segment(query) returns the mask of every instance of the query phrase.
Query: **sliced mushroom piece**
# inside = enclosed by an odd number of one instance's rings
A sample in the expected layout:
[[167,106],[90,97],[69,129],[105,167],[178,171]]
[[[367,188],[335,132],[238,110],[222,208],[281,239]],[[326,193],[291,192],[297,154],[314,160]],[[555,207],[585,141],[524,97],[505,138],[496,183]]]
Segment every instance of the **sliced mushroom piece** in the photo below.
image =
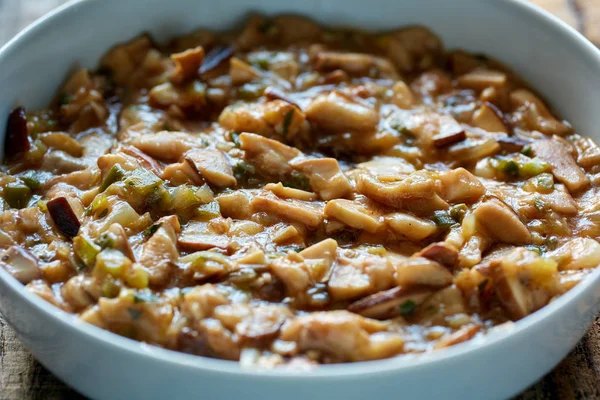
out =
[[394,66],[389,60],[384,58],[362,53],[339,52],[329,51],[322,51],[317,54],[314,60],[314,68],[320,71],[325,71],[342,70],[352,75],[364,76],[375,70],[383,76],[395,79],[399,78]]
[[201,137],[182,132],[176,132],[162,131],[154,134],[147,134],[134,138],[131,142],[131,144],[154,159],[173,162],[177,161],[181,158],[183,154],[193,148],[202,148],[206,146]]
[[329,238],[321,241],[301,251],[299,254],[301,256],[307,261],[314,260],[322,260],[325,262],[325,266],[327,270],[330,268],[337,257],[337,252],[338,246],[337,242],[333,239]]
[[499,132],[508,133],[508,130],[503,120],[502,116],[501,111],[497,109],[494,105],[488,102],[484,102],[479,109],[474,112],[472,119],[472,125],[476,126],[489,132]]
[[40,135],[39,137],[42,142],[47,146],[55,149],[63,151],[70,155],[74,157],[82,157],[84,149],[80,143],[70,136],[62,132],[48,132]]
[[401,180],[393,182],[384,182],[367,173],[361,173],[356,176],[356,187],[358,192],[375,201],[397,209],[401,209],[410,211],[420,214],[429,214],[436,210],[447,209],[448,205],[435,191],[435,182],[429,174],[425,171],[418,171],[401,178]]
[[589,184],[589,179],[584,172],[579,166],[571,154],[567,145],[561,142],[558,138],[555,137],[549,140],[539,140],[534,142],[531,146],[536,156],[552,166],[552,172],[555,177],[566,186],[571,193],[575,193],[586,188]]
[[182,250],[189,251],[194,251],[207,250],[213,248],[227,249],[231,241],[231,239],[223,232],[215,231],[208,223],[204,222],[192,221],[185,226],[182,231],[177,240],[177,243]]
[[446,201],[452,203],[472,203],[478,201],[485,194],[486,190],[484,186],[479,179],[464,168],[460,167],[449,171],[442,171],[437,174],[439,180],[441,184],[441,189],[440,196]]
[[452,269],[458,264],[459,254],[456,248],[449,244],[445,242],[437,242],[429,245],[417,253],[416,255],[435,261],[444,266],[448,268]]
[[290,163],[293,168],[299,171],[308,177],[311,188],[324,200],[329,200],[344,197],[348,195],[352,190],[352,186],[341,170],[338,161],[332,158],[320,158],[318,159],[303,159],[295,160]]
[[124,146],[119,149],[124,153],[135,158],[140,164],[142,166],[146,168],[151,170],[154,174],[160,177],[163,173],[163,169],[161,165],[154,159],[138,149],[138,148],[131,146]]
[[521,111],[524,120],[530,130],[537,130],[547,135],[555,135],[563,136],[572,131],[570,127],[557,120],[540,98],[528,90],[524,89],[518,89],[511,92],[509,97],[511,106],[517,111]]
[[270,183],[264,186],[264,189],[273,192],[277,196],[281,198],[288,199],[295,199],[305,201],[314,201],[318,198],[315,193],[289,187],[283,186],[282,182],[276,183],[278,184]]
[[176,216],[162,217],[157,223],[159,227],[142,248],[140,256],[139,263],[149,271],[149,284],[156,287],[161,287],[168,283],[172,273],[176,267],[176,263],[179,257],[179,253],[177,247],[177,234],[181,229],[178,220]]
[[385,218],[387,225],[395,232],[402,235],[410,240],[419,241],[431,236],[437,232],[437,225],[431,221],[413,216],[413,215],[402,213],[393,213],[387,215]]
[[0,257],[0,265],[16,279],[21,283],[26,284],[36,279],[41,278],[41,272],[38,264],[38,260],[28,251],[18,246],[10,246]]
[[230,61],[230,71],[231,81],[234,86],[239,86],[249,82],[261,76],[259,71],[238,58],[233,56]]
[[364,317],[383,320],[396,317],[402,314],[403,304],[409,304],[413,307],[419,305],[433,293],[434,289],[426,287],[413,287],[408,289],[399,286],[394,288],[376,293],[354,302],[348,307],[348,311],[361,315]]
[[466,132],[460,126],[455,129],[447,129],[445,124],[441,128],[439,133],[432,138],[435,146],[439,148],[443,148],[462,141],[466,139]]
[[600,148],[591,138],[583,137],[579,137],[574,140],[574,143],[577,149],[578,155],[577,161],[580,166],[585,169],[589,169],[597,165],[600,165]]
[[443,338],[435,344],[434,348],[437,349],[448,347],[472,339],[484,326],[477,324],[471,324],[466,326],[465,326]]
[[499,88],[504,86],[509,82],[506,74],[498,71],[478,69],[458,77],[457,82],[460,87],[462,87],[479,91],[483,90],[488,87],[494,87]]
[[482,203],[475,209],[474,214],[478,223],[481,224],[492,237],[499,242],[520,245],[531,243],[531,234],[527,228],[511,208],[501,201],[495,198],[492,198]]
[[468,138],[463,141],[450,146],[447,149],[446,155],[450,160],[463,162],[474,161],[495,154],[500,150],[500,146],[495,138],[488,138],[476,139]]
[[357,165],[358,169],[368,172],[382,182],[393,182],[398,181],[398,179],[407,175],[415,171],[415,167],[405,160],[399,157],[375,157],[370,161],[364,162]]
[[27,126],[27,117],[24,108],[18,107],[13,109],[9,115],[7,122],[4,143],[4,152],[7,158],[11,158],[26,152],[30,149],[30,144]]
[[378,213],[368,209],[362,205],[350,200],[342,199],[328,201],[324,210],[324,216],[327,218],[333,218],[355,229],[361,229],[373,233],[383,230],[384,224],[383,218]]
[[353,100],[338,92],[334,91],[328,94],[323,94],[316,97],[306,109],[306,117],[310,122],[315,124],[324,130],[336,133],[342,133],[350,131],[355,131],[370,132],[375,130],[379,121],[379,115],[375,110]]
[[185,161],[210,184],[221,188],[233,186],[237,184],[236,178],[234,177],[232,168],[223,152],[216,149],[204,149],[200,150],[195,150],[185,153]]
[[501,148],[509,152],[519,152],[526,146],[530,145],[533,141],[522,136],[512,135],[514,136],[498,136],[496,139]]
[[408,288],[417,285],[423,285],[431,287],[441,288],[450,285],[453,280],[453,275],[443,266],[437,262],[419,255],[415,255],[399,263],[395,267],[395,280],[398,285]]
[[282,176],[291,172],[291,168],[288,162],[302,154],[298,149],[288,146],[278,141],[266,138],[259,135],[243,132],[239,137],[242,150],[246,150],[246,159],[250,160],[260,169],[268,173],[273,173],[273,171]]
[[572,239],[558,248],[548,253],[547,256],[557,261],[561,271],[568,270],[572,270],[591,269],[600,266],[600,243],[593,239],[587,238],[577,237]]
[[391,259],[392,258],[367,255],[361,255],[354,258],[340,257],[335,264],[332,271],[327,284],[329,293],[332,299],[337,300],[346,300],[353,299],[380,291],[388,289],[394,286],[394,277],[395,269]]
[[266,212],[275,215],[284,220],[301,223],[310,228],[315,228],[319,226],[323,219],[323,210],[321,205],[293,199],[281,199],[272,194],[267,193],[254,197],[251,203],[252,207],[255,212]]
[[285,93],[279,89],[275,87],[270,86],[265,89],[263,94],[267,99],[272,100],[281,100],[291,104],[295,106],[299,109],[303,109],[298,103],[294,101],[290,95]]
[[515,248],[500,260],[492,261],[491,270],[491,276],[497,296],[506,310],[513,319],[521,319],[547,304],[551,298],[559,294],[560,287],[556,261],[540,257],[537,253],[521,248]]
[[216,69],[224,62],[232,56],[234,52],[234,48],[230,46],[224,45],[216,46],[209,51],[204,58],[198,70],[198,74],[202,75],[206,74]]
[[223,193],[216,197],[220,207],[221,213],[224,217],[229,218],[246,219],[250,217],[252,213],[249,196],[246,192],[238,190]]
[[73,210],[67,198],[63,197],[56,197],[46,203],[48,211],[54,223],[61,232],[70,238],[77,237],[81,224],[76,214]]
[[198,70],[204,59],[205,54],[203,46],[199,46],[194,48],[190,48],[182,52],[173,54],[171,55],[171,59],[175,65],[175,69],[171,76],[171,80],[173,83],[180,84],[187,80],[195,78],[198,72]]
[[118,223],[113,223],[106,231],[110,238],[111,244],[112,242],[111,248],[121,251],[127,257],[134,262],[137,261],[129,242],[128,237],[122,225]]

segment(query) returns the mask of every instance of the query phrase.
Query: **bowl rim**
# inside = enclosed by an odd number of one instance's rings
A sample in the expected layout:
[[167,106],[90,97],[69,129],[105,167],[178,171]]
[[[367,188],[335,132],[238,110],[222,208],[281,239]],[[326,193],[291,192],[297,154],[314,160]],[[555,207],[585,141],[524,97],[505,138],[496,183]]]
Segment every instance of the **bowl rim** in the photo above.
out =
[[[284,379],[295,378],[326,379],[336,377],[350,377],[402,371],[425,367],[435,363],[447,362],[489,348],[503,344],[519,336],[524,336],[537,325],[551,318],[563,307],[577,300],[584,291],[591,290],[593,286],[600,287],[600,268],[596,267],[583,281],[551,303],[521,320],[493,329],[481,337],[457,344],[446,349],[419,354],[406,354],[386,359],[342,364],[322,365],[307,370],[286,368],[278,369],[249,369],[241,367],[239,362],[211,358],[184,353],[159,347],[124,337],[80,320],[74,315],[62,310],[30,292],[5,269],[0,268],[0,279],[13,295],[47,316],[55,323],[74,334],[83,335],[99,344],[137,356],[141,360],[156,361],[190,367],[200,371],[204,370],[240,376],[269,377]],[[571,45],[577,47],[591,59],[600,72],[600,50],[578,31],[547,11],[525,0],[498,0],[501,4],[542,23],[546,29],[553,29],[559,34],[569,39]],[[37,19],[0,48],[0,58],[9,57],[14,49],[36,35],[38,31],[62,18],[67,18],[78,9],[102,0],[70,0]]]

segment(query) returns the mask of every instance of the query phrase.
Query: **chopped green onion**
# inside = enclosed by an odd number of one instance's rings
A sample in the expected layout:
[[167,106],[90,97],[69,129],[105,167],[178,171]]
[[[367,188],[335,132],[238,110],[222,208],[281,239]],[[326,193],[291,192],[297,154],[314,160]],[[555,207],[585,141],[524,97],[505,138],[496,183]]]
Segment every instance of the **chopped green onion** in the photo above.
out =
[[521,176],[530,177],[538,175],[549,170],[550,166],[549,164],[536,157],[535,157],[521,166]]
[[108,172],[104,178],[100,187],[100,192],[104,191],[112,184],[123,179],[125,177],[126,171],[118,164],[114,164]]
[[100,246],[91,241],[90,239],[83,235],[80,235],[73,238],[73,249],[77,255],[85,265],[89,268],[93,267],[96,261],[96,257],[100,252],[102,250]]
[[448,212],[441,210],[437,210],[436,212],[435,210],[433,217],[433,221],[439,226],[443,228],[448,228],[453,225],[454,225],[458,222],[452,218]]
[[521,150],[521,154],[522,154],[526,156],[531,157],[533,155],[533,151],[531,147],[532,146],[526,146]]
[[309,180],[306,176],[301,173],[297,171],[293,171],[290,175],[289,179],[282,183],[284,186],[307,191],[310,190]]
[[408,300],[404,302],[399,306],[399,311],[401,315],[405,316],[413,314],[416,310],[417,306],[415,302],[412,300]]
[[143,232],[143,235],[147,237],[151,237],[161,226],[162,225],[161,223],[157,223],[152,225]]
[[30,189],[35,190],[40,188],[42,184],[39,179],[38,174],[37,174],[33,171],[29,171],[19,177]]
[[240,134],[237,132],[232,132],[230,133],[231,139],[236,147],[239,148],[241,147],[241,143],[239,138]]
[[134,303],[137,304],[139,303],[154,302],[158,301],[158,297],[151,292],[149,291],[137,291],[134,295]]
[[202,221],[208,221],[217,217],[221,216],[220,207],[218,201],[214,201],[200,206],[196,209],[195,214],[198,219]]
[[20,181],[15,181],[7,184],[4,188],[4,198],[7,203],[13,208],[21,209],[27,206],[29,201],[32,196],[32,191],[24,182]]
[[450,208],[449,213],[450,217],[456,221],[462,221],[462,220],[468,211],[468,207],[464,203],[460,203],[455,205]]
[[283,129],[283,133],[284,137],[287,137],[289,129],[290,126],[294,115],[294,109],[291,109],[293,110],[288,111],[286,115],[284,117],[282,129]]

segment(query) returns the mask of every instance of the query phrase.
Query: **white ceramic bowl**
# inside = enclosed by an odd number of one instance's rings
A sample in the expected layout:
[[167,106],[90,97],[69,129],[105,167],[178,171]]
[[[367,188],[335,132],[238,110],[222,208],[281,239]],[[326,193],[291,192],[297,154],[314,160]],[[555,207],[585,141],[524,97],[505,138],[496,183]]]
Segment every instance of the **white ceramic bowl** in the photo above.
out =
[[[404,356],[381,361],[321,367],[311,372],[241,370],[236,363],[187,355],[145,345],[83,323],[29,293],[4,270],[0,268],[0,300],[3,314],[38,360],[60,378],[85,395],[98,399],[160,399],[175,398],[287,400],[421,398],[501,399],[516,394],[551,370],[578,342],[599,310],[600,290],[600,270],[558,300],[507,329],[492,333],[480,340],[463,343],[446,350],[419,356]],[[488,54],[507,63],[544,95],[562,116],[572,122],[577,130],[598,140],[600,92],[600,53],[578,33],[553,17],[527,4],[513,0],[306,0],[300,1],[266,0],[85,0],[62,7],[36,23],[0,50],[0,116],[2,121],[16,102],[32,108],[45,106],[74,64],[93,67],[101,54],[117,42],[126,40],[145,30],[162,39],[202,26],[220,29],[234,26],[250,10],[269,13],[296,12],[308,15],[324,23],[381,29],[417,23],[426,25],[441,35],[448,48],[457,47]]]

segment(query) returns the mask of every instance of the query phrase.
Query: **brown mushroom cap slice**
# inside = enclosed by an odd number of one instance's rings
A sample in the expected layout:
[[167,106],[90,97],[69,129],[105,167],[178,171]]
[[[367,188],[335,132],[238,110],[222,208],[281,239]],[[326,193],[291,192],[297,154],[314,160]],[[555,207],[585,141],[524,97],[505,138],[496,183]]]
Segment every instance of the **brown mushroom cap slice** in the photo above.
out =
[[507,273],[501,262],[493,262],[491,269],[491,275],[494,283],[495,291],[498,297],[506,310],[513,319],[517,320],[529,315],[532,311],[532,303],[529,292],[521,283],[516,275],[512,276]]
[[22,283],[26,284],[41,277],[41,273],[39,267],[37,259],[28,251],[18,246],[12,246],[4,252],[0,258],[0,265],[12,275],[16,279]]
[[437,242],[429,245],[416,254],[420,256],[435,261],[448,268],[453,268],[457,265],[459,254],[456,248],[445,242]]
[[401,315],[401,307],[404,303],[411,302],[417,305],[421,304],[428,297],[434,292],[434,289],[424,286],[413,287],[408,289],[399,285],[398,287],[376,293],[354,302],[348,307],[348,311],[359,314],[367,318],[382,319],[390,318]]
[[81,225],[76,215],[68,201],[65,197],[57,197],[47,202],[47,207],[51,217],[58,229],[64,234],[70,238],[77,236]]
[[519,245],[531,243],[531,234],[527,228],[511,208],[501,201],[495,198],[492,198],[482,203],[475,209],[474,214],[477,222],[481,224],[491,236],[499,242]]
[[234,48],[230,46],[223,46],[217,46],[212,49],[206,53],[198,70],[198,73],[201,75],[205,74],[215,69],[221,65],[221,63],[225,61],[232,56],[234,52]]
[[5,140],[4,145],[4,153],[8,158],[12,158],[18,154],[26,152],[29,150],[30,146],[27,127],[27,120],[25,110],[21,107],[17,107],[11,111],[7,120]]

